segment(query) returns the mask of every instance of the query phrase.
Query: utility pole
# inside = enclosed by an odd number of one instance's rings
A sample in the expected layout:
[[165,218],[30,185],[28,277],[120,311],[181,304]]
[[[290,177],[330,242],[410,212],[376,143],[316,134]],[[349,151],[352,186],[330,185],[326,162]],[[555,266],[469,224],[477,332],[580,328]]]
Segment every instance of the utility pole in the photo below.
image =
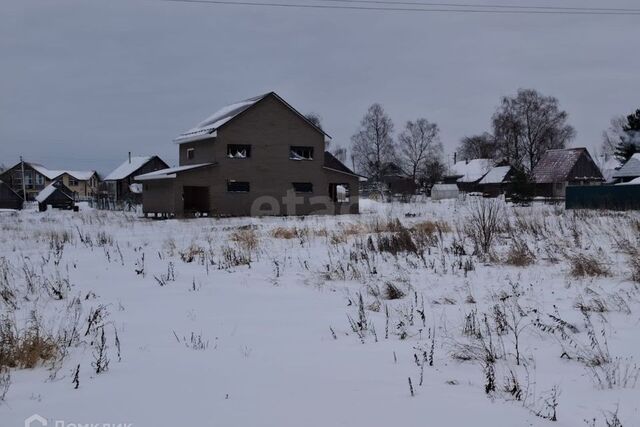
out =
[[23,157],[21,156],[20,155],[21,168],[22,178],[21,180],[22,184],[23,199],[25,202],[27,198],[26,195],[26,190],[25,177],[25,173]]

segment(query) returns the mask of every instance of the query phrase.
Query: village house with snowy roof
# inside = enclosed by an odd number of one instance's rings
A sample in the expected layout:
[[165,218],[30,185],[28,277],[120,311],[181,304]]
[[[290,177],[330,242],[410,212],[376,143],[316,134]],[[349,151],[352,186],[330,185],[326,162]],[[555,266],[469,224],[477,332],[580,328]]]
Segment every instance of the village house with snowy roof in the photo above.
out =
[[169,167],[167,163],[157,156],[133,156],[129,153],[128,158],[115,169],[105,176],[103,180],[105,184],[107,193],[112,200],[116,202],[129,201],[137,204],[141,203],[142,184],[135,182],[134,176],[148,173]]
[[40,164],[31,162],[20,162],[0,174],[0,179],[19,195],[23,196],[23,187],[26,194],[25,200],[34,200],[36,196],[46,187],[50,184],[56,181],[62,182],[69,191],[71,191],[75,198],[79,200],[93,198],[97,193],[99,185],[99,176],[95,170],[82,171],[72,170],[55,170],[49,169]]
[[271,92],[224,107],[196,126],[174,139],[179,151],[179,166],[139,175],[134,178],[143,183],[143,213],[164,216],[213,215],[217,216],[288,215],[358,213],[359,182],[362,178],[325,150],[325,139],[328,135],[274,92]]

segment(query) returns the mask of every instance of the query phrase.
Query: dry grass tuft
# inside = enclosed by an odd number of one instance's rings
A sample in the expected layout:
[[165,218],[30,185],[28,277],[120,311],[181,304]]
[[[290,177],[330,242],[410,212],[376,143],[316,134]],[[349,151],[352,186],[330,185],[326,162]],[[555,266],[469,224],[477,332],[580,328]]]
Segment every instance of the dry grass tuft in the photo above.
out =
[[299,238],[307,234],[307,230],[300,229],[296,227],[277,227],[271,231],[271,236],[275,238],[282,239],[292,239]]
[[38,322],[32,321],[29,326],[22,331],[18,331],[12,320],[8,317],[4,317],[0,322],[0,370],[4,368],[19,368],[28,369],[33,368],[44,362],[55,360],[58,356],[60,352],[60,346],[56,339],[52,336],[44,332]]
[[509,252],[505,260],[506,264],[515,266],[520,267],[525,267],[530,265],[535,262],[535,256],[528,246],[525,242],[517,239],[514,239],[509,249]]
[[255,230],[251,229],[239,229],[232,232],[230,236],[230,240],[234,242],[242,249],[249,252],[253,252],[258,248],[259,244],[259,235]]
[[449,224],[443,221],[430,221],[426,221],[418,222],[412,228],[413,231],[417,233],[421,233],[429,235],[432,235],[437,232],[442,233],[447,233],[451,232],[451,228]]
[[600,259],[593,255],[585,254],[579,254],[569,258],[570,264],[571,266],[570,275],[574,277],[598,277],[609,276],[610,272],[608,268]]
[[405,295],[405,293],[398,287],[392,283],[388,282],[386,284],[385,282],[384,295],[385,299],[391,300],[402,299]]

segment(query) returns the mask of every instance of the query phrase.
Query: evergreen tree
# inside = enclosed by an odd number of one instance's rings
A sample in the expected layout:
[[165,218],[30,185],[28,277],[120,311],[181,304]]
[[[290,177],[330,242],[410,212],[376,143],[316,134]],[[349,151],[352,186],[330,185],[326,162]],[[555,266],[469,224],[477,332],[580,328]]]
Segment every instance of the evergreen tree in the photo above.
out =
[[636,153],[640,152],[640,108],[632,114],[627,116],[626,121],[622,128],[624,133],[621,137],[621,140],[616,147],[614,154],[619,161],[623,163],[627,162],[631,156],[632,156]]

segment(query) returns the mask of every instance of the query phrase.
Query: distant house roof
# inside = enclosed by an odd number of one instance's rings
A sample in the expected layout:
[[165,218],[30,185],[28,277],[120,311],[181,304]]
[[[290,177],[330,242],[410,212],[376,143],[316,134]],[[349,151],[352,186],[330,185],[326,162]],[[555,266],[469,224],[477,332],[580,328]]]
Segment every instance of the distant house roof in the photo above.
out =
[[621,166],[620,162],[614,157],[599,156],[597,159],[597,163],[606,182],[610,182],[613,180],[614,176],[618,170]]
[[89,180],[97,172],[93,170],[87,171],[61,170],[52,170],[47,168],[40,164],[34,163],[28,162],[30,163],[24,162],[32,167],[36,171],[50,180],[56,179],[62,175],[67,174],[79,180],[84,181]]
[[640,177],[640,153],[636,153],[617,171],[613,175],[614,178],[639,177]]
[[194,127],[184,132],[173,140],[179,144],[216,137],[218,129],[261,101],[270,96],[274,97],[298,115],[318,131],[329,137],[325,132],[313,123],[309,121],[306,117],[295,109],[274,92],[271,92],[257,96],[225,106]]
[[555,183],[564,182],[572,178],[592,178],[603,179],[596,165],[596,168],[600,176],[578,177],[570,177],[569,175],[578,161],[582,156],[586,156],[592,163],[593,161],[586,148],[580,146],[579,148],[559,149],[548,150],[543,156],[534,168],[532,173],[534,182],[542,184],[547,183]]
[[131,160],[127,159],[119,166],[105,177],[103,181],[115,181],[127,178],[138,170],[155,157],[156,156],[136,156],[131,158]]
[[323,167],[326,169],[360,178],[361,179],[366,180],[366,178],[362,176],[357,174],[345,165],[330,152],[325,151],[324,156],[324,163]]
[[465,161],[459,161],[452,165],[450,169],[450,173],[446,176],[453,177],[459,177],[456,182],[465,183],[470,183],[478,181],[483,178],[492,167],[493,163],[492,159],[474,159],[467,162]]
[[176,178],[178,173],[207,166],[213,165],[213,163],[202,163],[204,164],[189,165],[163,169],[152,172],[145,174],[136,176],[134,180],[143,181],[148,180],[171,179]]
[[511,170],[511,166],[498,166],[489,170],[489,172],[481,179],[480,184],[496,184],[503,183],[507,177],[507,176]]
[[635,178],[628,182],[624,183],[619,183],[615,185],[640,185],[640,177],[636,178]]

